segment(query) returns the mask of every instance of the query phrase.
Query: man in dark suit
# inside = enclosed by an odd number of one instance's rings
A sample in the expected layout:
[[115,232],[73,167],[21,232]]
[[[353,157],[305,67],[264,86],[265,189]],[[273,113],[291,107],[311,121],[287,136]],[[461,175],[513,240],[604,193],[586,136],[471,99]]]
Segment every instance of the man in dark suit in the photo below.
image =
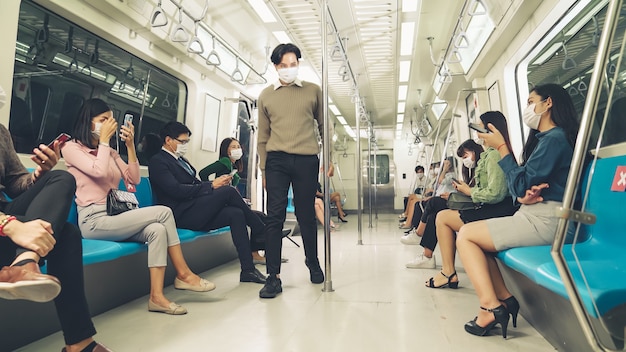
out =
[[266,279],[264,275],[254,267],[247,228],[249,225],[254,235],[265,231],[265,225],[250,209],[236,190],[229,186],[232,176],[228,175],[221,176],[212,181],[202,181],[196,177],[196,171],[184,157],[192,133],[185,125],[179,122],[170,122],[164,126],[160,133],[163,142],[162,149],[150,159],[149,168],[149,178],[157,203],[171,208],[173,212],[178,227],[206,231],[230,225],[233,242],[237,250],[241,266],[240,282],[248,282],[265,283]]

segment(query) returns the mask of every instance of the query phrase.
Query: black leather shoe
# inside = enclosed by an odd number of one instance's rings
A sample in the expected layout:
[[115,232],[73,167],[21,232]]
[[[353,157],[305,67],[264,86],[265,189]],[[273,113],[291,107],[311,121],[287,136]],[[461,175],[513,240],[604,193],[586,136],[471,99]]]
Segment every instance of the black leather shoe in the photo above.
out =
[[263,284],[266,283],[266,278],[259,270],[255,268],[254,270],[248,271],[242,271],[240,274],[240,282],[250,282],[259,283]]
[[305,260],[305,263],[309,269],[310,273],[310,281],[315,284],[319,284],[324,282],[324,276],[323,271],[322,271],[318,260],[312,261],[310,262]]
[[278,294],[282,292],[282,283],[280,279],[273,275],[270,275],[267,279],[264,287],[260,290],[259,294],[260,298],[275,298]]

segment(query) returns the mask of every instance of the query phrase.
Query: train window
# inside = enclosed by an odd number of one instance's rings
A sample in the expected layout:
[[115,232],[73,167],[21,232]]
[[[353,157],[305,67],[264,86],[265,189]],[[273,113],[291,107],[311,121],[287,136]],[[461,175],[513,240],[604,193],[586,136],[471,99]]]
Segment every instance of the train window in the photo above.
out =
[[[530,88],[534,86],[549,83],[561,84],[568,92],[572,98],[579,117],[586,101],[588,84],[591,76],[598,49],[597,44],[605,21],[607,0],[578,3],[559,21],[545,37],[518,66],[518,85],[523,93],[526,89],[526,83]],[[608,121],[606,131],[601,135],[602,119],[608,107],[608,90],[606,84],[601,95],[591,136],[591,145],[595,145],[600,140],[601,146],[605,146],[626,141],[626,135],[620,133],[623,119],[619,119],[618,115]],[[620,54],[619,49],[623,33],[619,33],[611,45],[611,60],[607,73],[611,78],[616,72],[617,58]],[[621,100],[613,101],[615,114],[625,105]],[[618,73],[616,77],[622,82],[617,86],[621,89],[626,81],[626,77]],[[524,76],[524,71],[528,83],[520,81],[520,76]]]
[[384,154],[382,155],[370,155],[370,160],[369,175],[371,184],[388,184],[390,179],[390,160],[389,155]]
[[[110,42],[35,4],[30,0],[26,0],[21,3],[15,53],[15,62],[9,127],[17,152],[30,153],[35,145],[48,142],[61,132],[71,133],[78,111],[86,99],[96,97],[104,100],[110,105],[117,120],[121,125],[125,113],[132,113],[137,144],[147,135],[157,133],[165,123],[176,120],[183,121],[188,87],[183,82]],[[111,146],[117,145],[124,158],[126,151],[124,145],[115,139]],[[144,165],[147,158],[140,158]]]

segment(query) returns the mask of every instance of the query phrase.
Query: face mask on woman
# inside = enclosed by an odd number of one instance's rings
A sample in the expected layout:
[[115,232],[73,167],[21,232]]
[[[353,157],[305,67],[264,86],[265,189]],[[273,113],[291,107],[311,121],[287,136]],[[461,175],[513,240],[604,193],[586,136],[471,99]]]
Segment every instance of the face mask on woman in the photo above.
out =
[[463,158],[463,162],[464,166],[470,169],[474,168],[476,165],[475,161],[470,157],[465,157],[467,158]]
[[176,154],[180,157],[184,156],[188,149],[188,145],[186,144],[177,144],[176,150]]
[[277,70],[278,75],[281,81],[282,81],[288,84],[294,82],[297,77],[298,73],[298,67],[291,67],[289,68],[282,68]]
[[238,148],[239,149],[232,149],[230,153],[230,157],[235,160],[239,160],[243,155],[243,153],[242,149]]
[[97,139],[99,139],[102,126],[102,123],[98,122],[96,123],[94,123],[94,130],[91,132],[93,136]]
[[536,103],[531,103],[533,104],[528,105],[524,111],[522,116],[523,120],[523,121],[529,128],[534,129],[538,129],[542,114],[546,112],[548,110],[547,109],[540,113],[535,113],[535,109]]

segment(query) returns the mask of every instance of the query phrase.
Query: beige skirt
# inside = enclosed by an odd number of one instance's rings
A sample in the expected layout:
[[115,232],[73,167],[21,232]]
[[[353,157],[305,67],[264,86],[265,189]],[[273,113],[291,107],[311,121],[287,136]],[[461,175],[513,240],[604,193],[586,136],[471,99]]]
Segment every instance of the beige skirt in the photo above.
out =
[[495,248],[499,251],[516,247],[534,246],[547,245],[553,242],[558,222],[556,214],[556,208],[562,205],[562,202],[550,201],[530,205],[522,205],[518,211],[513,215],[508,217],[494,218],[486,220]]

